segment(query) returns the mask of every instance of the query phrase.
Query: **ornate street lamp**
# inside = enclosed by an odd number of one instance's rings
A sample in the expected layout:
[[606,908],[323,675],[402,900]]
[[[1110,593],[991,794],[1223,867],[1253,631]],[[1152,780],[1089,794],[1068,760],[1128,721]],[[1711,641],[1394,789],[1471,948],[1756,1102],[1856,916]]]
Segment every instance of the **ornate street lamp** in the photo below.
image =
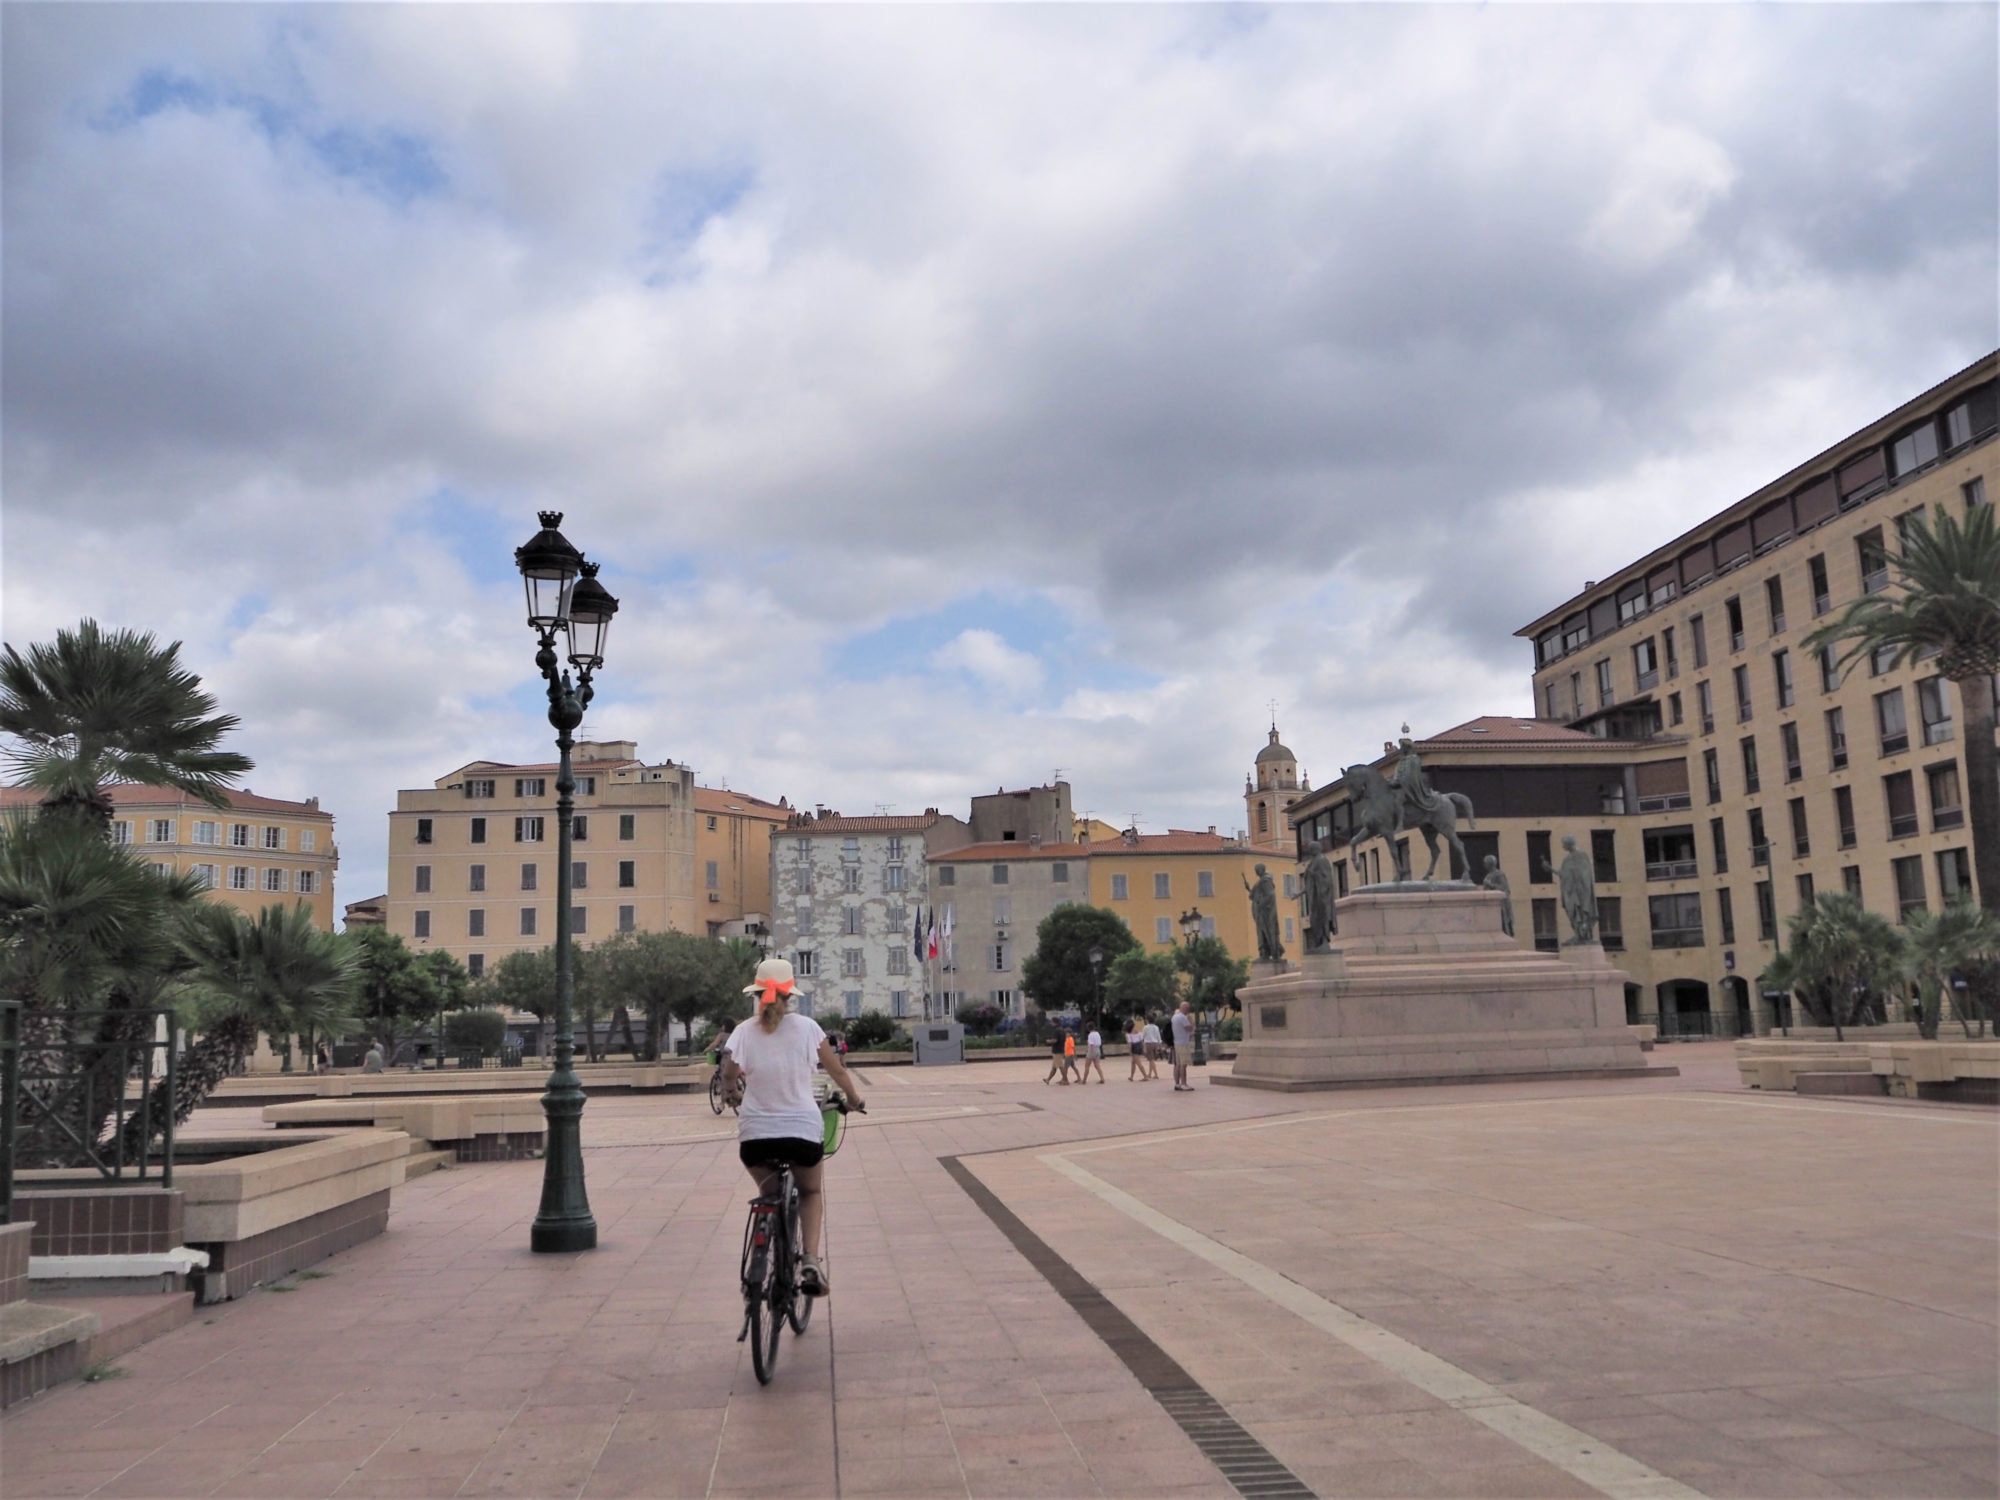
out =
[[[1206,997],[1196,993],[1196,1025],[1191,1063],[1195,1065],[1206,1065],[1205,1036],[1206,1028],[1202,1021]],[[1178,921],[1187,947],[1191,950],[1197,938],[1201,935],[1202,915],[1196,907],[1191,907]],[[1190,987],[1193,992],[1199,981],[1191,968],[1190,973]]]
[[[559,758],[557,785],[558,856],[556,886],[556,1021],[552,1071],[542,1100],[546,1123],[544,1183],[539,1211],[531,1229],[531,1249],[541,1253],[594,1249],[598,1230],[588,1204],[580,1142],[580,1118],[586,1097],[574,1069],[572,927],[573,737],[593,696],[593,672],[602,665],[605,639],[619,603],[596,580],[596,569],[557,530],[563,518],[560,512],[540,512],[541,530],[515,554],[525,584],[528,622],[540,641],[536,661],[547,686],[549,723],[556,729]],[[576,676],[560,668],[557,637],[567,637],[569,664]]]
[[1088,961],[1093,970],[1096,1000],[1096,1020],[1101,1027],[1102,1022],[1103,1000],[1103,987],[1102,978],[1106,957],[1104,949],[1099,944],[1093,944],[1088,951],[1087,956]]

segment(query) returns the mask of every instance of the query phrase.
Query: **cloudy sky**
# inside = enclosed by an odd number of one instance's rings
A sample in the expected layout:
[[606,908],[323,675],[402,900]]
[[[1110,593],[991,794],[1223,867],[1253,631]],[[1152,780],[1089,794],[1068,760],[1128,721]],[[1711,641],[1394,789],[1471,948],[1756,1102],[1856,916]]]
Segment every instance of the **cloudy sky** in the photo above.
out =
[[343,901],[380,891],[392,795],[478,755],[531,760],[549,753],[510,554],[551,506],[624,601],[590,728],[764,797],[911,811],[1066,771],[1080,807],[1146,828],[1242,824],[1241,781],[1275,698],[1284,735],[1317,780],[1395,732],[1528,708],[1526,620],[1996,345],[1996,9],[1992,6],[972,8],[9,5],[4,12],[4,628],[10,642],[89,616],[174,637],[235,713],[260,793],[321,797],[339,819]]

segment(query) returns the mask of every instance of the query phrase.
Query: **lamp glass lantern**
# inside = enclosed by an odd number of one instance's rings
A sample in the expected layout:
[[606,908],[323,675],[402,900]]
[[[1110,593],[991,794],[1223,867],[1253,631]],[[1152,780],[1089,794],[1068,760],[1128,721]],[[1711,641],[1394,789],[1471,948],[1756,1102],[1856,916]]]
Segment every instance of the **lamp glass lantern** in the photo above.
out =
[[1190,908],[1180,919],[1180,926],[1185,939],[1190,945],[1200,933],[1203,917],[1197,908]]
[[584,561],[580,567],[581,577],[573,586],[568,607],[570,643],[569,660],[574,667],[596,669],[603,663],[605,642],[611,622],[620,604],[596,579],[598,565]]
[[562,512],[544,511],[538,514],[542,528],[529,542],[516,549],[516,563],[524,582],[529,625],[538,630],[561,629],[569,619],[573,587],[583,566],[583,556],[559,532]]

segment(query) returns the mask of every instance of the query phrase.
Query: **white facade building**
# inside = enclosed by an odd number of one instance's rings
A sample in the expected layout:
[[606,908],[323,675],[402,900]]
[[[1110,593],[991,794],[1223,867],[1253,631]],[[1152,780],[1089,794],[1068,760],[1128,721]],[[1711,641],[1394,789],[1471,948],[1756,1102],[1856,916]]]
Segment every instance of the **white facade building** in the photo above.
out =
[[845,817],[826,811],[799,815],[771,832],[772,951],[791,958],[803,993],[801,1008],[820,1017],[850,1019],[871,1011],[902,1019],[923,1017],[927,967],[913,952],[913,932],[919,909],[928,915],[933,905],[929,857],[963,845],[971,838],[966,822],[931,809],[916,816]]

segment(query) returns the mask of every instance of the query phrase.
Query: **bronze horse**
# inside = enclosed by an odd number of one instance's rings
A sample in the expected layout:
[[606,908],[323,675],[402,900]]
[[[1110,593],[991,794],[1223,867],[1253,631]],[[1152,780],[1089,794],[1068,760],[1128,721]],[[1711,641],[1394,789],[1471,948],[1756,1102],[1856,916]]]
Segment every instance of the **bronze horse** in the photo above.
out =
[[1410,873],[1404,847],[1394,836],[1411,826],[1423,834],[1431,859],[1423,879],[1431,880],[1440,854],[1439,836],[1457,858],[1458,867],[1470,873],[1470,865],[1456,829],[1461,817],[1469,829],[1473,823],[1473,806],[1469,798],[1457,792],[1437,792],[1434,810],[1405,822],[1405,806],[1398,788],[1372,766],[1357,764],[1343,769],[1343,778],[1349,789],[1355,828],[1347,846],[1351,858],[1359,843],[1378,836],[1389,843],[1398,882],[1408,882]]

